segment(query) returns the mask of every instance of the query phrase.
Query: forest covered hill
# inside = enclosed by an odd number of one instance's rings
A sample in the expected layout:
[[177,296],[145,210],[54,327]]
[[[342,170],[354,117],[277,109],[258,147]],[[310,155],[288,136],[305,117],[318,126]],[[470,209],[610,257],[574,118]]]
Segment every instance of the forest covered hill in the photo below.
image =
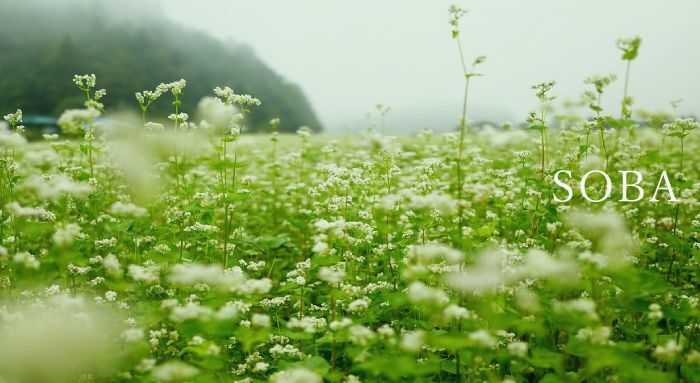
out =
[[[249,47],[235,43],[225,43],[202,33],[186,29],[160,16],[157,4],[150,2],[115,2],[97,1],[89,3],[66,0],[48,2],[35,0],[24,1],[0,0],[0,111],[10,112],[20,107],[26,115],[37,114],[59,115],[63,109],[81,107],[83,95],[76,91],[71,80],[74,74],[95,73],[99,81],[98,86],[109,90],[104,102],[108,110],[129,109],[139,110],[133,92],[155,88],[160,83],[184,78],[189,82],[183,97],[182,110],[193,114],[199,99],[210,94],[215,86],[230,86],[238,93],[248,93],[260,99],[265,105],[252,113],[250,123],[251,130],[264,130],[271,118],[282,118],[281,131],[294,131],[300,126],[306,125],[317,131],[321,130],[321,125],[301,89],[278,74],[259,59]],[[173,106],[166,100],[158,100],[148,114],[157,117],[167,116]]]

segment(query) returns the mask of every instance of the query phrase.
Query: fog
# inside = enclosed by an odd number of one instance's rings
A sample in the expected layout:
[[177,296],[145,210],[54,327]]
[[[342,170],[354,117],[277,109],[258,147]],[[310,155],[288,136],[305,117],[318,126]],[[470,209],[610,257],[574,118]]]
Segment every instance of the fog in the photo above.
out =
[[470,10],[463,23],[463,42],[468,58],[483,54],[489,57],[482,69],[485,76],[474,81],[469,115],[472,120],[522,120],[537,103],[529,85],[554,78],[558,83],[554,91],[560,99],[577,98],[584,86],[582,79],[593,74],[617,73],[618,79],[602,103],[617,113],[622,91],[623,62],[615,45],[616,38],[639,35],[643,38],[639,59],[632,64],[630,90],[637,107],[665,108],[670,100],[684,99],[679,108],[682,113],[697,113],[700,96],[696,90],[699,83],[697,69],[700,65],[700,26],[695,18],[700,13],[700,3],[691,0],[641,1],[635,0],[571,2],[551,0],[517,1],[474,1],[320,0],[274,1],[200,0],[196,2],[164,1],[164,12],[169,18],[220,37],[250,44],[263,59],[279,72],[302,87],[328,130],[363,126],[367,112],[379,101],[393,108],[387,118],[387,129],[394,131],[431,127],[435,129],[450,128],[456,123],[460,111],[462,80],[455,42],[450,38],[446,7],[454,3]]
[[[367,115],[378,101],[392,108],[385,121],[389,132],[411,131],[423,128],[446,130],[456,127],[461,108],[463,81],[458,53],[447,22],[447,8],[453,2],[469,10],[462,23],[462,40],[468,61],[479,55],[489,56],[479,71],[485,75],[474,80],[470,95],[469,118],[474,121],[522,121],[536,105],[531,84],[554,79],[558,83],[553,91],[560,101],[577,98],[584,88],[583,79],[589,75],[615,73],[619,77],[604,97],[603,104],[609,114],[618,114],[623,85],[624,64],[615,45],[616,38],[640,35],[643,40],[638,59],[632,64],[629,90],[635,101],[635,108],[667,108],[671,100],[684,99],[677,110],[682,114],[700,114],[700,95],[696,90],[700,82],[697,70],[700,66],[700,24],[695,20],[700,11],[700,2],[689,0],[646,1],[635,0],[568,2],[552,0],[510,1],[474,1],[324,0],[200,0],[196,2],[180,0],[127,1],[108,3],[110,16],[125,19],[157,14],[189,28],[207,33],[221,40],[249,45],[263,61],[285,78],[301,87],[327,131],[355,130],[366,127]],[[83,0],[30,1],[44,6],[87,2]]]

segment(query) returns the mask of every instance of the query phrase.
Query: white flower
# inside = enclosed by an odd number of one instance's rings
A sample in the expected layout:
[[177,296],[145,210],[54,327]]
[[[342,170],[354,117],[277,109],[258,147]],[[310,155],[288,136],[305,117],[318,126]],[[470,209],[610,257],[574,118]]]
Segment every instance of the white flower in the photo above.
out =
[[64,111],[59,118],[57,122],[63,133],[67,135],[76,135],[82,132],[86,125],[90,124],[102,114],[98,109],[92,108],[88,108],[86,109],[69,109]]
[[8,134],[0,133],[0,146],[14,148],[19,147],[24,145],[28,142],[25,137],[18,133],[14,133]]
[[408,259],[419,264],[427,265],[437,261],[444,261],[450,264],[459,264],[463,259],[463,254],[459,251],[446,245],[434,243],[430,243],[422,245],[413,245],[409,247],[407,255]]
[[590,299],[586,298],[580,298],[576,299],[562,302],[554,302],[554,309],[557,311],[564,312],[575,315],[582,315],[587,318],[591,320],[597,320],[598,316],[596,310],[596,302]]
[[141,340],[144,336],[144,330],[140,328],[130,328],[125,330],[124,330],[121,335],[122,339],[123,339],[127,342],[136,342]]
[[159,281],[159,269],[157,265],[140,266],[132,264],[128,266],[128,275],[136,281],[144,282],[149,283],[155,283]]
[[74,181],[64,174],[58,174],[45,177],[33,177],[27,180],[23,185],[27,188],[34,191],[40,198],[54,201],[65,195],[69,195],[76,198],[83,198],[90,194],[91,190],[90,186],[82,182],[78,182]]
[[27,252],[19,252],[14,255],[13,260],[14,262],[19,264],[28,269],[39,269],[40,263],[33,255]]
[[611,328],[604,326],[602,326],[595,329],[587,328],[582,328],[577,331],[575,337],[580,340],[588,341],[594,344],[598,344],[603,345],[611,343],[609,340],[611,333]]
[[528,343],[519,341],[515,341],[508,344],[507,348],[511,355],[519,357],[524,357],[527,355],[528,351]]
[[120,275],[122,271],[121,266],[117,257],[113,254],[109,254],[102,259],[102,264],[106,271],[110,274],[116,276]]
[[193,285],[199,283],[210,283],[215,284],[222,280],[224,273],[220,265],[190,264],[177,264],[170,268],[170,272],[168,279],[171,283],[187,285]]
[[69,245],[73,243],[74,239],[81,233],[81,227],[76,224],[72,223],[56,229],[55,233],[53,234],[52,238],[55,244],[60,247],[64,247]]
[[682,351],[683,347],[674,340],[668,340],[665,345],[657,345],[653,352],[653,355],[656,359],[664,361],[670,361],[676,358],[677,355]]
[[443,310],[443,314],[447,320],[457,320],[469,318],[472,314],[466,308],[452,304]]
[[470,333],[468,336],[469,339],[473,341],[477,344],[484,347],[489,348],[495,348],[497,344],[496,339],[487,331],[482,329]]
[[74,75],[73,82],[76,86],[82,90],[90,89],[96,86],[96,74],[85,74],[83,75]]
[[364,346],[375,337],[375,333],[370,329],[364,326],[360,325],[353,325],[348,330],[349,334],[349,338],[352,343],[358,344]]
[[105,294],[105,299],[110,302],[111,302],[115,301],[117,297],[117,293],[113,291],[107,291]]
[[355,300],[348,305],[348,311],[353,312],[361,311],[366,310],[371,302],[371,301],[368,297],[365,297]]
[[426,339],[426,333],[422,330],[418,330],[412,331],[403,334],[401,341],[401,346],[404,350],[415,353],[419,352],[425,343]]
[[153,368],[152,377],[159,381],[166,382],[182,382],[187,381],[195,377],[199,372],[197,368],[179,361],[170,361]]
[[270,317],[268,315],[260,314],[253,314],[251,318],[251,324],[254,326],[264,328],[270,327],[271,323]]
[[320,280],[333,284],[336,284],[340,282],[345,278],[346,274],[345,270],[342,269],[334,270],[328,267],[322,267],[319,271],[318,275]]
[[15,113],[8,114],[3,116],[3,117],[10,125],[14,126],[21,122],[22,120],[23,114],[21,109],[17,109]]
[[412,283],[408,288],[408,296],[411,302],[415,304],[431,306],[438,306],[443,305],[449,302],[449,300],[445,292],[439,289],[429,287],[418,281]]
[[302,367],[295,367],[275,373],[270,378],[270,383],[323,383],[321,376],[309,370]]
[[139,217],[144,216],[148,213],[146,209],[135,205],[131,203],[114,202],[111,207],[111,213],[117,216],[128,216]]

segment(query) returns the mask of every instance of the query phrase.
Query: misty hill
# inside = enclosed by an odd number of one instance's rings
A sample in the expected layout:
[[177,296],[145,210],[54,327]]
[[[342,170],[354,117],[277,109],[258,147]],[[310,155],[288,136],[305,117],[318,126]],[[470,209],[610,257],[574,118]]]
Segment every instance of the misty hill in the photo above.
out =
[[[138,109],[133,92],[154,89],[157,84],[185,78],[188,82],[183,98],[182,110],[191,114],[195,112],[197,103],[203,96],[210,95],[215,86],[230,86],[238,93],[249,93],[263,102],[263,107],[254,109],[250,119],[253,130],[265,130],[269,120],[275,117],[282,118],[281,130],[294,131],[303,124],[320,131],[321,126],[305,96],[298,86],[287,81],[258,59],[252,50],[245,45],[221,42],[202,33],[189,30],[164,19],[155,3],[147,1],[128,1],[122,2],[63,0],[42,1],[36,0],[0,0],[0,111],[9,112],[20,107],[26,114],[59,114],[63,109],[82,107],[83,97],[71,82],[73,74],[96,73],[99,88],[107,88],[108,94],[104,101],[107,109]],[[168,98],[161,98],[152,107],[149,116],[163,117],[171,113],[172,106]]]

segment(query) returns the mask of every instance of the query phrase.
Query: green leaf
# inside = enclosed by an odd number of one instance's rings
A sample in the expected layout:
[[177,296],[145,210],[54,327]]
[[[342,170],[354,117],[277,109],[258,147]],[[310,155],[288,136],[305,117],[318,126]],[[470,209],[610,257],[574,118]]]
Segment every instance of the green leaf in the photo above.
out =
[[545,131],[548,129],[545,125],[542,125],[537,124],[530,126],[528,129],[532,130]]

